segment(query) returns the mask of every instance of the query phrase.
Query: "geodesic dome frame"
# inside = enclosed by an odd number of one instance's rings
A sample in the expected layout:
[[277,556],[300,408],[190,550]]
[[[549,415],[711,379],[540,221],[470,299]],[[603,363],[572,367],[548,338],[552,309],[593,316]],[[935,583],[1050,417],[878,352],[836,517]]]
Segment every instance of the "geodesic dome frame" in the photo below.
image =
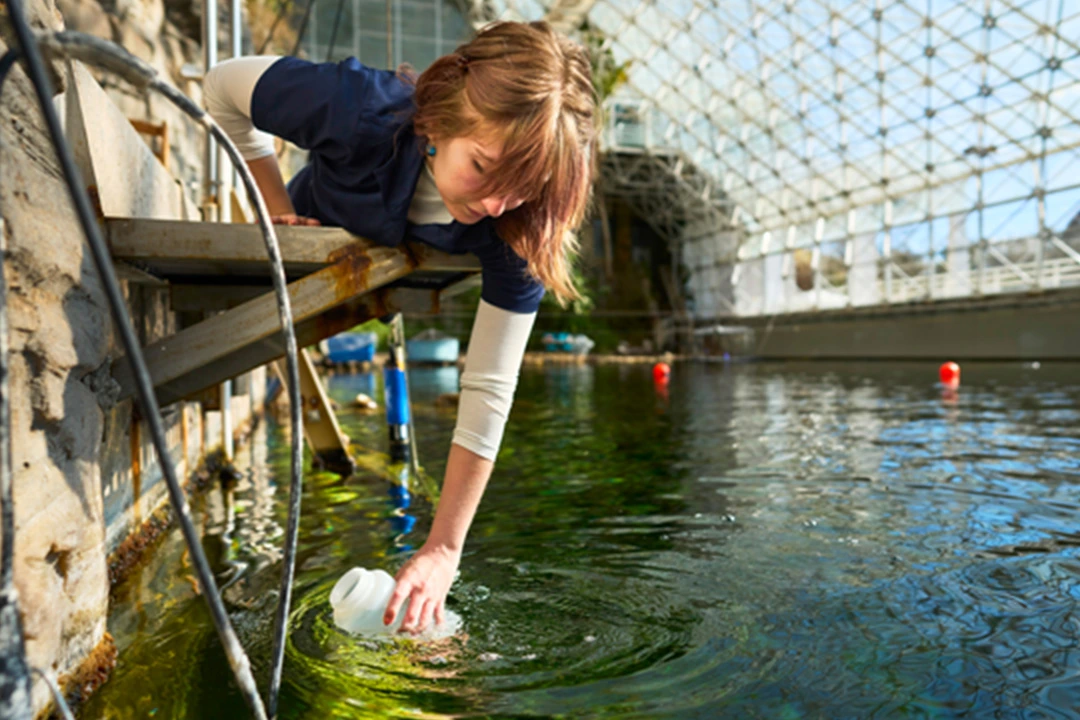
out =
[[[1080,6],[1060,0],[984,0],[975,3],[901,0],[749,0],[732,3],[703,0],[557,2],[549,8],[533,1],[485,2],[488,15],[522,18],[585,17],[617,63],[628,63],[628,81],[607,99],[603,192],[626,198],[678,251],[690,277],[687,287],[697,316],[754,315],[1080,285],[1080,227],[1073,223],[1080,205],[1080,11]],[[810,272],[810,285],[795,281],[800,265]]]

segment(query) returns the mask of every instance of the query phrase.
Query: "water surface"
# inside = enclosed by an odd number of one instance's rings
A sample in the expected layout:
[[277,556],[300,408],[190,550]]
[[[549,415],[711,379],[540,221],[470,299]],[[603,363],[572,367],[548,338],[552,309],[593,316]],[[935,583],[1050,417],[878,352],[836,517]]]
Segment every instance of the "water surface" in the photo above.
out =
[[[422,543],[431,519],[431,505],[415,487],[407,508],[393,488],[400,471],[369,457],[353,479],[314,471],[307,477],[292,630],[285,669],[281,718],[478,717],[672,718],[1075,717],[1080,704],[1080,557],[1080,367],[1073,365],[968,364],[958,394],[936,388],[934,364],[676,365],[667,393],[654,389],[648,366],[526,368],[494,477],[473,528],[449,605],[464,618],[465,634],[438,645],[360,642],[334,629],[326,599],[336,578],[354,564],[394,570]],[[83,711],[83,718],[234,718],[246,715],[174,532],[157,557],[117,590],[110,627],[122,652],[116,674]],[[239,578],[225,593],[263,687],[284,508],[273,484],[286,481],[288,442],[277,427],[252,449],[253,469],[232,495],[210,492],[201,508],[208,550],[224,581]],[[457,389],[455,368],[411,373],[423,465],[440,478],[455,418],[433,400]],[[331,377],[346,432],[360,445],[385,450],[384,418],[343,407],[358,392],[381,395],[375,375]]]

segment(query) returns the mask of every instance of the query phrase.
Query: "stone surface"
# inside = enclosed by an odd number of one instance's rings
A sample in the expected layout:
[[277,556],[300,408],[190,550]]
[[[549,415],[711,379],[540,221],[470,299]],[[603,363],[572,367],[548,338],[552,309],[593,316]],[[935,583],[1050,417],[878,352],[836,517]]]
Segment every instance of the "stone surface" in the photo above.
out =
[[[119,344],[99,278],[76,218],[32,87],[18,66],[7,78],[0,101],[0,214],[4,218],[8,252],[3,264],[8,293],[16,545],[16,574],[29,663],[56,676],[77,678],[110,642],[105,630],[108,607],[107,551],[150,514],[163,496],[160,469],[147,433],[132,434],[132,403],[116,403],[116,385],[108,371]],[[194,220],[204,133],[163,98],[144,96],[106,76],[75,66],[73,83],[68,83],[66,62],[49,66],[61,94],[54,99],[89,184],[101,183],[105,190],[97,195],[109,213]],[[199,61],[198,44],[178,29],[193,15],[190,2],[178,0],[167,6],[160,0],[59,0],[24,0],[31,23],[36,29],[75,29],[118,41],[157,67],[183,91],[200,101],[199,84],[179,78],[181,65]],[[162,288],[123,282],[123,288],[139,339],[146,343],[177,331],[176,317]],[[207,429],[197,404],[185,404],[166,411],[165,424],[178,473],[184,478],[205,449]],[[127,121],[132,118],[169,123],[170,168],[163,168]],[[46,685],[39,679],[33,685],[33,706],[39,713],[52,702]],[[113,494],[127,502],[117,513],[118,523],[107,535],[106,507]],[[0,53],[5,52],[12,36],[4,5],[0,6]],[[237,423],[249,416],[250,398],[233,398]],[[84,118],[89,131],[79,131]]]
[[[98,454],[103,418],[94,392],[81,379],[106,363],[111,336],[105,301],[82,239],[33,90],[21,69],[9,76],[0,108],[0,208],[7,226],[9,253],[3,266],[9,289],[10,353],[16,545],[16,579],[24,621],[28,663],[59,675],[72,670],[103,640],[108,600]],[[61,27],[55,8],[38,1],[26,4],[32,16],[49,19],[53,28]],[[39,679],[33,686],[34,707],[40,709],[50,701],[47,688]],[[6,21],[2,37],[10,37]]]

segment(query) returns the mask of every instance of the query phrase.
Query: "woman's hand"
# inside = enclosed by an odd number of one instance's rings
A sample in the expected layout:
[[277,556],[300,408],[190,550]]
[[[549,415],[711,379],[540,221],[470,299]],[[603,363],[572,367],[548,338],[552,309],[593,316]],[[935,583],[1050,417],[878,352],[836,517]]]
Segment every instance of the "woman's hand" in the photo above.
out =
[[383,619],[384,625],[392,625],[402,604],[408,598],[409,604],[400,631],[415,634],[423,632],[433,618],[438,626],[444,622],[444,603],[460,561],[460,553],[442,545],[427,543],[398,571],[396,578],[397,585],[388,603]]
[[276,224],[296,226],[320,226],[321,224],[318,219],[301,216],[294,213],[276,215],[271,217],[272,224]]

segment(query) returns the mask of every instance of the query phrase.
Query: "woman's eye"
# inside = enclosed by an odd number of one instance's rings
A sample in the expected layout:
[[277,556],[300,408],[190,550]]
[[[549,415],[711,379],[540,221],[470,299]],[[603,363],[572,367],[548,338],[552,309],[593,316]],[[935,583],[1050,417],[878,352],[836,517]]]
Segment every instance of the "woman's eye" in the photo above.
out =
[[474,167],[478,173],[482,174],[484,173],[484,169],[483,168],[478,161],[474,160],[473,159],[473,163]]

